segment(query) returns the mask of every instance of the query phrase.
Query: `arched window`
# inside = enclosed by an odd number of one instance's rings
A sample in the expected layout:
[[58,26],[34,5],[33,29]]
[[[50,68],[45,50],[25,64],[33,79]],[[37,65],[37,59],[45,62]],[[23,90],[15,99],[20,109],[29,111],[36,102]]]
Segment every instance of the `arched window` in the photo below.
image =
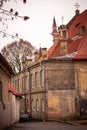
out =
[[63,31],[63,37],[66,38],[66,31]]
[[2,101],[2,82],[0,80],[0,101]]

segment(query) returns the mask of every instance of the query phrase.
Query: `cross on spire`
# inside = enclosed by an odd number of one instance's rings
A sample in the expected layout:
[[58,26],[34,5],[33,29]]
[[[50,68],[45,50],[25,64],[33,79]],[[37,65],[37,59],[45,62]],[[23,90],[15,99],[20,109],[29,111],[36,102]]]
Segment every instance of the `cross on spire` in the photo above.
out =
[[78,8],[81,6],[77,3],[76,2],[75,6],[78,11]]

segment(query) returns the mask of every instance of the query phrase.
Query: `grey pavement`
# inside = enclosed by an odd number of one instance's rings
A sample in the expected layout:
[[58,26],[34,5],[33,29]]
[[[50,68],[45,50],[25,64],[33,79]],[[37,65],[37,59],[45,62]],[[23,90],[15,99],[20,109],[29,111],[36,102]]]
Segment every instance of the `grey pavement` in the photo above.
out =
[[12,125],[14,126],[9,127],[6,129],[4,130],[87,130],[87,125],[76,125],[68,124],[53,122],[29,122],[25,123],[19,123]]

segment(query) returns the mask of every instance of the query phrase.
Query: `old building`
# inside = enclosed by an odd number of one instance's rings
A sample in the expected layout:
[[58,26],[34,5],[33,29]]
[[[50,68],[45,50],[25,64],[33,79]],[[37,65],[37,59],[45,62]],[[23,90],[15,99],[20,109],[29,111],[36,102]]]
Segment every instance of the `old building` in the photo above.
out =
[[9,64],[8,63],[0,53],[0,129],[2,129],[18,121],[19,121],[19,99],[20,95],[14,88],[11,84],[11,78],[14,74],[14,73]]
[[87,80],[86,82],[87,74],[87,23],[87,10],[86,10],[80,14],[78,9],[77,11],[76,9],[76,13],[75,15],[67,25],[63,25],[63,24],[58,27],[57,26],[55,18],[55,16],[53,20],[52,32],[53,40],[53,45],[47,50],[45,58],[41,53],[41,47],[40,49],[39,58],[37,62],[29,67],[29,102],[30,112],[32,116],[32,118],[36,118],[46,120],[56,120],[62,118],[75,116],[76,114],[83,115],[87,115]]
[[25,60],[27,61],[23,63],[23,70],[20,72],[14,75],[11,79],[13,85],[15,89],[19,92],[20,92],[20,93],[22,97],[22,99],[20,101],[20,112],[26,113],[29,112],[29,73],[27,68],[29,67],[27,66],[30,66],[32,62],[32,60],[31,59],[27,59],[29,60]]
[[39,51],[34,53],[34,62],[30,59],[25,62],[23,71],[15,75],[12,79],[13,84],[18,91],[25,97],[21,101],[21,106],[20,111],[29,112],[32,118],[43,120],[57,120],[61,118],[72,117],[78,115],[87,115],[87,62],[87,10],[85,10],[81,14],[77,8],[75,16],[71,19],[67,25],[63,25],[63,24],[58,27],[57,26],[55,16],[53,19],[52,33],[51,33],[53,37],[53,44],[48,50],[45,48],[40,48]]

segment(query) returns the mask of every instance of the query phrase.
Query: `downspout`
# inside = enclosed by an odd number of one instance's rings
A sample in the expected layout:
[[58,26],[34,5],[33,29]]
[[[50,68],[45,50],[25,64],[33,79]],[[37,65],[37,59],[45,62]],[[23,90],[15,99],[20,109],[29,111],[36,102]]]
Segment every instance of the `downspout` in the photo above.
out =
[[45,121],[45,116],[46,110],[45,112],[46,108],[45,110],[46,106],[45,108],[46,104],[46,98],[45,94],[46,90],[45,81],[45,69],[44,65],[40,62],[40,65],[42,69],[42,83],[43,95],[44,106],[43,117],[43,121]]

